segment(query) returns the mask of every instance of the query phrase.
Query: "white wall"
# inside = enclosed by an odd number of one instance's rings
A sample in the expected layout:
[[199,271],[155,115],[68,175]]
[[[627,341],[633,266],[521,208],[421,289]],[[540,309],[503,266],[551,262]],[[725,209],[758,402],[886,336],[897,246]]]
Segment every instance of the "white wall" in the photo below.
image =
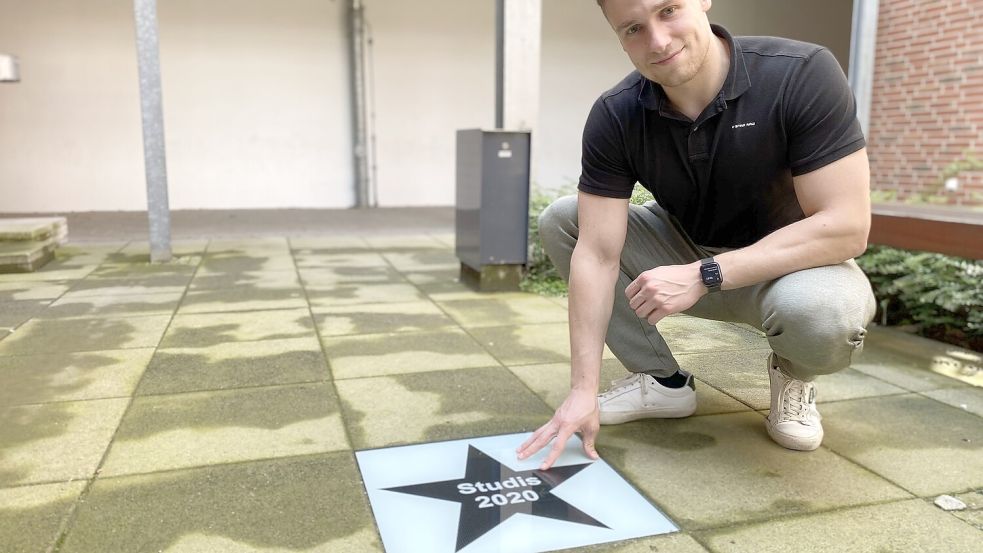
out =
[[374,98],[378,196],[380,206],[407,206],[450,205],[454,204],[455,170],[455,131],[464,128],[490,128],[494,127],[495,93],[495,16],[494,0],[366,0],[366,13],[373,35]]
[[[594,0],[543,0],[543,27],[540,123],[534,138],[534,155],[537,165],[534,177],[537,184],[545,189],[574,185],[579,177],[582,127],[591,106],[600,94],[617,83],[634,69]],[[847,71],[853,0],[828,0],[824,3],[807,0],[717,0],[709,12],[711,22],[722,24],[734,35],[776,35],[827,45]]]
[[[343,0],[160,0],[159,7],[166,142],[171,208],[348,207],[354,203],[349,80]],[[0,0],[0,51],[20,56],[22,82],[0,85],[0,212],[115,210],[146,209],[131,0]],[[456,129],[494,126],[494,0],[365,0],[367,19],[371,26],[375,153],[379,203],[384,206],[452,205],[454,201],[454,142]],[[632,69],[594,0],[544,0],[540,121],[534,136],[534,181],[545,188],[574,183],[579,175],[580,141],[583,122],[594,99]],[[851,0],[717,0],[710,13],[711,20],[725,25],[736,34],[777,34],[830,45],[844,67],[849,53]]]
[[[163,0],[159,9],[165,128],[171,208],[346,207],[353,203],[349,97],[342,6],[337,0]],[[119,210],[146,210],[132,0],[0,0],[0,51],[20,57],[21,83],[0,85],[0,212]]]

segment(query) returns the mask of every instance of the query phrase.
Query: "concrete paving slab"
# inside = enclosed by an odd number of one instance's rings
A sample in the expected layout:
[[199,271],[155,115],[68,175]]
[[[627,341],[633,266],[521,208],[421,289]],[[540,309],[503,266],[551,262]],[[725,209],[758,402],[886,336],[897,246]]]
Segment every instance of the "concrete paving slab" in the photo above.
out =
[[946,388],[953,388],[965,386],[960,381],[926,370],[918,365],[914,360],[890,351],[874,347],[866,347],[862,355],[858,356],[850,366],[854,369],[904,389],[918,392]]
[[370,250],[352,251],[337,252],[339,251],[312,253],[294,252],[297,267],[301,269],[336,268],[346,267],[356,269],[383,268],[390,268],[391,266],[383,256]]
[[[505,366],[569,362],[570,352],[568,327],[566,323],[473,328],[468,331]],[[614,359],[613,355],[605,346],[603,358]]]
[[189,266],[198,266],[203,256],[194,254],[188,255],[174,255],[170,261],[161,263],[151,262],[149,253],[127,253],[121,250],[106,255],[99,268],[99,273],[111,271],[124,271],[131,268],[134,272],[166,273],[178,271]]
[[446,250],[447,246],[442,242],[431,236],[423,235],[377,235],[363,237],[371,248],[378,250],[426,249],[431,249]]
[[62,522],[69,514],[73,505],[85,487],[86,482],[61,483],[0,489],[0,541],[5,551],[16,552],[33,552],[48,551],[55,543],[58,537]]
[[321,335],[326,337],[356,334],[371,334],[391,332],[417,332],[455,327],[455,322],[431,302],[410,302],[404,303],[371,304],[360,306],[345,306],[329,308],[318,308],[313,311],[315,321]]
[[0,488],[16,485],[85,479],[93,475],[129,402],[128,398],[7,407],[0,409],[0,420],[5,421],[0,427]]
[[105,262],[110,255],[119,251],[126,244],[120,243],[93,245],[87,244],[83,246],[71,244],[59,247],[55,252],[55,259],[42,270],[46,271],[78,268],[85,266],[96,266]]
[[569,307],[569,302],[567,296],[543,296],[550,301],[566,309],[570,308]]
[[57,245],[55,239],[50,238],[40,240],[9,242],[0,241],[0,273],[34,272],[55,258],[53,253]]
[[34,282],[49,281],[63,281],[80,280],[87,277],[97,268],[97,264],[93,264],[67,269],[59,269],[46,271],[43,269],[39,271],[31,273],[22,273],[0,274],[0,282],[13,282],[30,281]]
[[442,301],[437,304],[465,329],[475,327],[567,322],[568,314],[566,310],[541,297],[529,294],[524,297],[496,299]]
[[460,291],[469,291],[470,289],[459,283],[460,267],[451,269],[434,270],[428,269],[424,269],[402,272],[403,276],[410,282],[417,285],[433,285],[437,284],[446,285],[460,284],[461,288]]
[[204,256],[200,267],[210,272],[234,273],[239,272],[261,272],[280,271],[295,272],[296,269],[293,258],[285,249],[283,253],[269,254],[249,254],[233,252],[209,253]]
[[60,318],[117,316],[152,315],[172,314],[177,307],[183,295],[183,290],[149,294],[123,295],[75,296],[65,296],[52,303],[37,317],[47,319]]
[[706,539],[711,548],[722,553],[786,553],[794,543],[796,551],[822,553],[833,551],[855,551],[947,553],[976,552],[980,551],[980,535],[979,531],[941,511],[935,511],[923,501],[916,499],[855,508],[810,516],[789,518],[741,528],[724,530],[710,534]]
[[404,253],[390,252],[382,254],[393,267],[402,272],[443,270],[454,271],[459,271],[461,262],[451,250],[443,249],[439,250],[424,250]]
[[905,390],[856,370],[848,368],[833,374],[818,377],[815,381],[817,393],[817,403],[821,404],[830,402],[864,398],[869,397],[877,397],[909,393]]
[[[507,367],[553,409],[557,409],[566,398],[570,389],[570,367],[568,363],[514,366]],[[703,382],[697,382],[698,407],[695,415],[715,414],[732,412],[749,411],[750,408]],[[602,362],[601,379],[601,391],[607,388],[610,382],[628,375],[627,371],[616,358]]]
[[0,241],[31,241],[59,237],[59,233],[64,230],[63,227],[67,227],[67,223],[64,217],[21,217],[15,218],[5,217],[0,219]]
[[204,392],[135,398],[121,424],[101,471],[103,476],[151,472],[204,465],[300,455],[349,449],[335,395],[328,384],[305,385]]
[[345,249],[360,250],[368,249],[368,245],[365,240],[358,236],[348,235],[350,236],[303,236],[289,237],[289,244],[291,249],[303,253],[316,253],[321,251]]
[[658,536],[607,544],[602,544],[572,549],[557,550],[557,553],[682,553],[710,553],[702,545],[689,535],[677,532]]
[[0,405],[14,405],[108,398],[129,397],[133,392],[153,354],[153,348],[77,353],[48,354],[0,357]]
[[213,239],[209,241],[207,253],[211,254],[215,253],[250,254],[271,254],[289,252],[289,243],[285,237],[271,236],[255,236],[253,237],[238,239],[225,238],[219,239]]
[[299,269],[304,287],[310,291],[330,291],[335,289],[338,285],[359,283],[382,284],[403,284],[407,282],[403,275],[389,266],[367,267],[357,267],[346,266],[330,268],[303,268]]
[[682,368],[692,373],[698,378],[721,390],[726,390],[727,394],[756,409],[765,409],[769,407],[770,401],[769,381],[766,369],[767,358],[771,350],[749,349],[750,350],[715,353],[677,354],[676,358]]
[[767,339],[758,333],[750,331],[732,324],[701,319],[684,315],[672,315],[658,322],[657,329],[675,354],[686,352],[713,352],[768,348]]
[[191,281],[191,274],[177,274],[169,275],[165,274],[146,277],[83,280],[75,283],[65,297],[74,298],[100,296],[133,295],[165,293],[182,293]]
[[304,308],[308,306],[302,290],[298,287],[271,288],[249,285],[241,285],[233,288],[200,290],[189,291],[184,297],[178,310],[181,314],[204,313],[214,313],[236,311],[258,311],[263,310]]
[[403,274],[406,278],[415,284],[425,294],[434,301],[448,301],[468,299],[474,299],[478,300],[496,296],[501,293],[478,292],[458,280],[459,272],[455,271],[453,278],[446,274],[436,273],[437,274],[419,272]]
[[[176,257],[167,263],[150,263],[148,258],[133,256],[126,256],[126,260],[117,260],[110,255],[111,262],[104,263],[86,276],[91,279],[111,279],[145,277],[160,275],[192,275],[202,259],[198,256]],[[120,257],[124,254],[112,254]]]
[[832,403],[824,407],[825,446],[922,497],[968,490],[983,487],[983,419],[970,413],[921,396],[915,394]]
[[372,303],[402,303],[416,301],[422,301],[427,299],[416,287],[408,284],[340,284],[329,289],[320,290],[308,288],[308,298],[311,306],[318,308],[327,308],[336,306],[357,305]]
[[199,314],[186,314],[180,313],[176,314],[161,343],[160,348],[203,347],[225,343],[261,340],[271,340],[315,336],[315,328],[309,310],[303,309],[271,310],[267,311]]
[[202,348],[176,348],[159,350],[150,363],[141,382],[137,393],[141,395],[196,391],[323,381],[329,377],[327,364],[318,341],[314,336],[300,338],[219,344]]
[[16,281],[12,282],[0,282],[0,303],[5,302],[28,300],[51,300],[59,297],[69,290],[70,284],[63,282],[53,281],[42,281],[38,282],[24,281]]
[[60,549],[61,553],[82,553],[120,551],[206,552],[210,553],[303,551],[314,553],[360,552],[382,551],[352,455],[346,452],[217,466],[155,474],[97,480],[79,511],[77,519]]
[[808,452],[789,451],[774,443],[766,434],[763,417],[755,413],[737,413],[676,419],[649,420],[602,428],[599,438],[599,453],[649,496],[676,522],[687,530],[715,527],[886,500],[911,497],[908,493],[848,461],[824,449]]
[[228,273],[199,270],[190,284],[189,291],[205,290],[236,289],[242,288],[251,289],[291,289],[301,291],[300,281],[295,271],[253,271]]
[[392,333],[323,339],[323,344],[335,379],[354,378],[424,372],[430,371],[495,366],[499,364],[460,328],[416,333]]
[[423,285],[420,286],[432,300],[442,302],[473,300],[479,301],[488,300],[506,301],[521,300],[530,297],[529,293],[518,291],[481,291],[475,290],[460,282],[456,278],[452,281],[437,283],[440,287]]
[[456,232],[435,232],[433,233],[429,233],[429,237],[430,236],[441,243],[445,245],[452,250],[455,248],[456,240]]
[[6,301],[0,302],[0,339],[2,339],[5,331],[8,332],[41,313],[50,302],[49,301],[27,300],[21,301]]
[[977,415],[983,417],[983,388],[968,387],[946,389],[923,392],[922,394],[935,400]]
[[[177,256],[190,256],[201,255],[205,253],[209,241],[206,239],[179,239],[170,241],[172,255]],[[132,255],[149,256],[150,252],[149,241],[134,241],[129,243],[124,247],[118,250],[121,254]]]
[[40,352],[48,353],[93,351],[156,347],[171,318],[167,315],[108,318],[70,319],[33,319],[23,324],[12,334],[0,342],[0,355],[28,355]]
[[383,447],[392,445],[475,437],[533,430],[550,418],[551,410],[513,375],[501,367],[480,368],[336,381],[338,392],[345,412],[349,434],[356,449]]

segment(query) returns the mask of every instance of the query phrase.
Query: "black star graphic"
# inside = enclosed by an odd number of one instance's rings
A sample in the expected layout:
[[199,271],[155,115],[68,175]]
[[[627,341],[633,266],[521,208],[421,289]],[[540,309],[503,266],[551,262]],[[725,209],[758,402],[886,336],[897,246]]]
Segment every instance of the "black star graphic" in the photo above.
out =
[[460,550],[512,516],[520,513],[606,528],[608,527],[551,493],[553,489],[585,468],[589,463],[556,467],[546,471],[538,470],[514,471],[473,446],[469,446],[464,478],[389,488],[385,490],[461,503],[461,509],[458,527],[456,551]]

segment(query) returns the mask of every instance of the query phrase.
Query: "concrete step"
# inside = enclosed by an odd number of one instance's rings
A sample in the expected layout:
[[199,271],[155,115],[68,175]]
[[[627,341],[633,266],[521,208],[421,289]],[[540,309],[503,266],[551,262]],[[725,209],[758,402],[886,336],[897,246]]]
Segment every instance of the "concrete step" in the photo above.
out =
[[51,238],[43,240],[27,240],[0,242],[0,273],[18,273],[35,271],[54,258],[54,252],[58,245],[56,239]]
[[68,233],[67,220],[63,217],[37,217],[33,218],[6,218],[0,219],[0,242],[21,242],[28,241],[35,242],[53,239],[57,245],[63,244],[67,241]]

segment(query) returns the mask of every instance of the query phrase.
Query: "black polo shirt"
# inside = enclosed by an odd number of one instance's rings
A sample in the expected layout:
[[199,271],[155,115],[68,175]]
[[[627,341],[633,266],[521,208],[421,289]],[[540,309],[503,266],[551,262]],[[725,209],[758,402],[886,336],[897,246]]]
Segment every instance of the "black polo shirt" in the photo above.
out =
[[580,191],[605,197],[629,198],[636,181],[652,192],[658,204],[672,214],[697,245],[715,247],[746,247],[775,230],[805,217],[795,196],[792,177],[816,170],[866,146],[856,115],[855,99],[839,64],[827,48],[776,37],[733,37],[721,26],[713,25],[713,32],[729,41],[731,48],[730,73],[716,98],[694,122],[672,108],[661,87],[634,72],[600,97],[593,106],[584,129]]

